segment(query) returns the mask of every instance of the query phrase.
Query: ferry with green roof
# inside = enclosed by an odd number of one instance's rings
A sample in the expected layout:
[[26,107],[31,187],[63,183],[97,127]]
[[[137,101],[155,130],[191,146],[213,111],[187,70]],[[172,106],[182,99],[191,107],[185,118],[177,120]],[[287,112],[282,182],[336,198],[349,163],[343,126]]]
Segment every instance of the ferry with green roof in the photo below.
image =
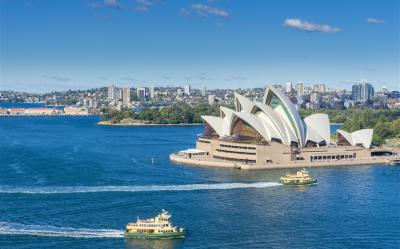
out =
[[317,183],[317,180],[311,177],[309,173],[306,169],[302,169],[295,174],[287,174],[287,175],[280,178],[280,182],[284,185],[299,186],[304,185],[308,185]]
[[172,225],[171,220],[171,214],[167,211],[163,209],[155,218],[147,219],[140,219],[138,218],[136,222],[130,223],[126,226],[126,229],[124,235],[125,238],[130,238],[153,239],[165,239],[184,238],[186,234],[185,228],[180,228]]

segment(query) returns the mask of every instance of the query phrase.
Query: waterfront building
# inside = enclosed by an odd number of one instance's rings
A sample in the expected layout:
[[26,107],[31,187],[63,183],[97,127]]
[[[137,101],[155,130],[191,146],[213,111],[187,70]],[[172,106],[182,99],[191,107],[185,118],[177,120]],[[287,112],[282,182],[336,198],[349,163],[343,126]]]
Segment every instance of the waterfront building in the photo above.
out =
[[336,165],[373,164],[385,162],[384,157],[374,157],[374,153],[371,149],[371,144],[373,133],[373,129],[364,129],[350,133],[338,129],[338,141],[331,141],[330,124],[328,115],[320,113],[314,114],[302,119],[295,106],[286,95],[273,86],[268,86],[262,102],[254,102],[235,92],[234,98],[235,110],[220,106],[220,117],[210,116],[202,116],[205,126],[204,133],[196,140],[196,148],[189,153],[184,151],[170,155],[171,160],[189,164],[226,167],[236,167],[249,169],[264,168]]
[[87,108],[85,107],[64,107],[64,114],[67,115],[88,115],[89,113]]
[[131,101],[130,87],[125,87],[121,90],[123,90],[122,97],[124,103],[130,103]]
[[110,85],[108,88],[108,99],[111,100],[118,100],[119,96],[119,92],[117,87],[114,85]]

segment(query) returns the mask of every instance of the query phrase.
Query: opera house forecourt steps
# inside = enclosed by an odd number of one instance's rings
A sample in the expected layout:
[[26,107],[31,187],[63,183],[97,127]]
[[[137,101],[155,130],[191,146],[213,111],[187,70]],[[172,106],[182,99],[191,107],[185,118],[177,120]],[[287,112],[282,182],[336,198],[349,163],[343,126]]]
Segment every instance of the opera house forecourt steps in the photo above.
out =
[[302,119],[295,106],[285,94],[272,86],[267,86],[264,97],[262,102],[254,102],[241,95],[235,93],[235,110],[220,106],[220,116],[202,116],[205,128],[203,134],[196,140],[196,148],[180,151],[170,155],[170,160],[182,164],[202,166],[223,167],[246,169],[265,169],[334,166],[344,166],[374,164],[383,164],[399,156],[391,151],[383,151],[374,147],[371,143],[373,135],[373,129],[363,129],[351,133],[341,130],[337,130],[337,141],[331,141],[330,122],[327,114],[317,113]]

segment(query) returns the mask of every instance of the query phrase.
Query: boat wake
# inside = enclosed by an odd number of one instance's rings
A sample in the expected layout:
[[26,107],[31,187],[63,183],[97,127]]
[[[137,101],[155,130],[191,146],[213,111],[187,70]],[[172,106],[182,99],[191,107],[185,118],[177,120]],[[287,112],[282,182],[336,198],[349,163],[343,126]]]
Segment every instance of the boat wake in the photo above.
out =
[[170,185],[159,185],[137,186],[76,186],[54,187],[0,187],[0,193],[19,194],[62,194],[85,193],[112,192],[147,192],[170,191],[185,191],[208,190],[223,190],[234,189],[257,188],[266,188],[270,187],[281,186],[281,183],[271,182],[257,182],[253,183],[227,183],[205,184]]
[[81,228],[59,227],[48,226],[34,225],[28,225],[16,223],[0,222],[0,235],[26,235],[31,236],[54,237],[60,237],[83,238],[123,238],[123,230],[103,229],[89,229]]

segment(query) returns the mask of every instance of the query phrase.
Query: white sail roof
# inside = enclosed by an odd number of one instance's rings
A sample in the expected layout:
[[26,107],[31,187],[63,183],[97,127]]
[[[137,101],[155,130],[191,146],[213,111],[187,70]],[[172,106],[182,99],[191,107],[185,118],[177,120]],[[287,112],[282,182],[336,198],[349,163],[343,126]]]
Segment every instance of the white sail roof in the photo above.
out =
[[372,140],[373,134],[373,129],[360,129],[362,130],[358,130],[352,133],[342,130],[337,130],[337,133],[341,135],[353,146],[357,145],[361,145],[365,148],[370,148]]
[[[306,135],[307,133],[306,139],[314,142],[319,143],[323,141],[315,141],[316,137],[322,138],[329,146],[330,142],[330,126],[329,117],[327,114],[317,113],[318,114],[313,114],[309,116],[304,119],[305,125],[306,123],[307,130]],[[320,140],[321,139],[316,139],[316,140]]]
[[234,94],[235,100],[235,107],[237,112],[246,112],[250,113],[254,105],[254,102],[251,101],[245,97],[237,93]]
[[224,136],[223,129],[223,121],[220,117],[210,116],[201,116],[203,120],[209,124],[218,135],[218,136],[222,137]]
[[268,123],[272,123],[273,127],[279,132],[281,141],[286,145],[290,145],[292,141],[297,143],[297,138],[291,128],[287,126],[285,122],[281,119],[280,115],[269,106],[266,105],[258,102],[255,102],[255,107],[253,107],[252,113],[256,114],[257,110],[261,110],[268,117],[270,122]]
[[302,147],[305,145],[306,135],[305,127],[301,118],[294,105],[285,94],[280,91],[272,86],[268,86],[265,93],[263,103],[270,106],[274,109],[279,107],[283,109],[279,111],[282,117],[286,116],[288,118],[284,119],[290,122],[289,123],[296,135],[298,139],[299,146]]
[[[247,123],[255,129],[265,140],[270,141],[271,141],[271,136],[270,134],[265,128],[261,121],[253,115],[249,113],[243,112],[236,112],[235,115],[237,118],[241,119]],[[235,122],[236,122],[237,119],[234,119],[232,126],[233,127]]]
[[222,130],[223,136],[229,136],[231,135],[230,130],[231,132],[231,125],[233,116],[235,112],[235,111],[229,108],[221,106],[220,109],[220,115],[222,119]]

